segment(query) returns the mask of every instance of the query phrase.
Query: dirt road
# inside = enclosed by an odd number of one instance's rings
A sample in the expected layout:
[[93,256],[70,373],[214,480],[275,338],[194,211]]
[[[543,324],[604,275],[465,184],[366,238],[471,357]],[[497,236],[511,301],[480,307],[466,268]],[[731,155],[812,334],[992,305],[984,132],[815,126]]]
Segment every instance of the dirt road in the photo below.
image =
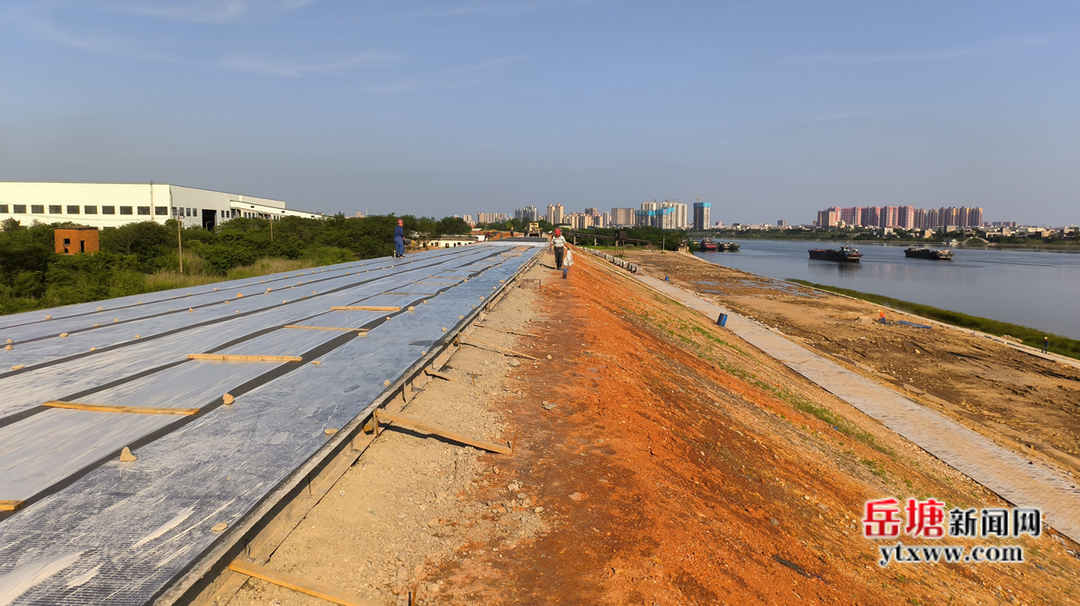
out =
[[[882,497],[937,499],[960,509],[1004,506],[998,498],[701,316],[646,289],[618,269],[582,254],[566,280],[539,266],[527,277],[543,281],[540,293],[517,289],[484,323],[537,336],[517,337],[503,333],[498,343],[539,359],[509,358],[493,350],[463,348],[445,370],[459,382],[427,386],[406,408],[484,438],[515,441],[513,455],[479,454],[450,443],[392,430],[376,441],[270,561],[270,567],[319,580],[386,604],[436,604],[1063,604],[1080,599],[1080,568],[1075,545],[1047,530],[1041,537],[949,539],[950,544],[1016,545],[1025,548],[1025,564],[878,565],[880,542],[863,537],[863,503]],[[252,581],[233,604],[317,604],[322,602]]]

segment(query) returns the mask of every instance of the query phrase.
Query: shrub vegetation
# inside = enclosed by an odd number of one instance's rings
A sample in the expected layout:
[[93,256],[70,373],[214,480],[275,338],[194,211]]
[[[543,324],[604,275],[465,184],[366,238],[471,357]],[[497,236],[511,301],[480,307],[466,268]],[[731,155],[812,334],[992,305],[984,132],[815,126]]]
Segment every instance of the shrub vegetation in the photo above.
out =
[[397,219],[403,219],[406,233],[416,234],[421,240],[442,235],[468,234],[471,228],[461,219],[386,215],[348,218],[341,214],[321,219],[288,217],[272,222],[260,219],[235,218],[212,230],[190,228],[179,230],[183,246],[183,274],[180,270],[176,221],[134,223],[100,232],[100,250],[97,254],[65,255],[55,254],[53,230],[65,224],[34,224],[26,227],[11,218],[0,225],[0,313],[5,314],[150,292],[362,259],[392,255],[393,233]]

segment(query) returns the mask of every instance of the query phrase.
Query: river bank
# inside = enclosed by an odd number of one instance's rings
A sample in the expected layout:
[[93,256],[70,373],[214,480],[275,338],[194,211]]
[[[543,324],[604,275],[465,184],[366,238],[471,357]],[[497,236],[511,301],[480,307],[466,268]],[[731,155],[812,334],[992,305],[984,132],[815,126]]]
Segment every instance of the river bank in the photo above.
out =
[[762,240],[831,242],[859,244],[930,247],[939,246],[945,241],[958,240],[957,247],[975,249],[1025,249],[1080,252],[1080,240],[1045,240],[1041,238],[1023,240],[1015,238],[990,241],[977,237],[964,239],[960,234],[938,235],[933,238],[888,236],[884,237],[873,236],[856,233],[832,232],[797,232],[767,231],[753,232],[730,230],[711,230],[705,231],[687,232],[687,236],[694,240],[709,238],[716,240]]
[[878,305],[704,262],[695,257],[669,253],[627,252],[625,257],[654,275],[667,276],[678,285],[777,329],[856,372],[890,386],[980,432],[1023,452],[1034,452],[1080,473],[1080,368],[1035,356],[974,333],[937,327],[928,330],[897,324],[897,319],[922,324],[919,317],[891,310],[887,312],[888,325],[878,324]]
[[813,248],[836,248],[836,244],[756,240],[742,242],[738,253],[694,253],[699,258],[754,274],[782,280],[795,279],[868,293],[1023,326],[1080,341],[1080,325],[1073,319],[1080,315],[1080,255],[1027,250],[956,249],[952,260],[940,261],[905,257],[904,245],[857,244],[862,256],[860,263],[839,263],[809,259],[807,251]]
[[1049,335],[1044,331],[1040,331],[1026,327],[917,304],[888,297],[793,279],[788,281],[813,288],[867,301],[873,304],[911,313],[927,319],[940,321],[948,325],[1001,337],[1005,340],[1041,350],[1046,345],[1049,353],[1065,356],[1080,360],[1080,341],[1057,335]]

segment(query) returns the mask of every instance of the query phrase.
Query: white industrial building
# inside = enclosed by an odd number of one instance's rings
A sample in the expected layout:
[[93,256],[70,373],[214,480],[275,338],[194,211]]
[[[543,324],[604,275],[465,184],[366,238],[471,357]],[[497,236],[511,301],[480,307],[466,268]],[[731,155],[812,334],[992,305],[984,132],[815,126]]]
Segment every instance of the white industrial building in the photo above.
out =
[[179,218],[185,227],[203,227],[208,229],[234,218],[242,217],[274,220],[289,216],[324,218],[323,214],[288,209],[282,201],[167,184],[0,182],[0,221],[13,218],[28,226],[35,221],[46,223],[69,222],[101,228],[113,228],[133,222],[150,221],[163,222],[171,218]]

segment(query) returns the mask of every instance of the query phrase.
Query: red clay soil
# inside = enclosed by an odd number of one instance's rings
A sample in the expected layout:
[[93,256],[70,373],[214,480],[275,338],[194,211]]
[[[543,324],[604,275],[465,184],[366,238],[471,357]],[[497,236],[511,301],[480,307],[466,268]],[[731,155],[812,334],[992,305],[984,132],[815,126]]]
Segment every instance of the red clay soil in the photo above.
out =
[[[546,359],[538,368],[523,364],[516,379],[523,395],[508,401],[510,432],[518,434],[514,456],[492,459],[499,468],[472,497],[495,502],[489,517],[498,520],[511,479],[521,484],[520,491],[539,495],[549,529],[531,543],[472,545],[433,576],[445,580],[438,604],[1069,604],[1080,600],[1080,563],[1070,552],[1076,546],[1048,530],[1039,538],[975,540],[980,545],[1023,545],[1027,561],[1021,564],[877,565],[879,542],[862,537],[862,503],[873,498],[937,498],[951,508],[1005,506],[998,498],[697,314],[645,288],[630,277],[582,252],[567,281],[553,276],[544,282],[541,313],[529,329],[543,338],[522,340],[526,352]],[[933,543],[902,536],[904,544]],[[950,538],[945,544],[974,544]]]

